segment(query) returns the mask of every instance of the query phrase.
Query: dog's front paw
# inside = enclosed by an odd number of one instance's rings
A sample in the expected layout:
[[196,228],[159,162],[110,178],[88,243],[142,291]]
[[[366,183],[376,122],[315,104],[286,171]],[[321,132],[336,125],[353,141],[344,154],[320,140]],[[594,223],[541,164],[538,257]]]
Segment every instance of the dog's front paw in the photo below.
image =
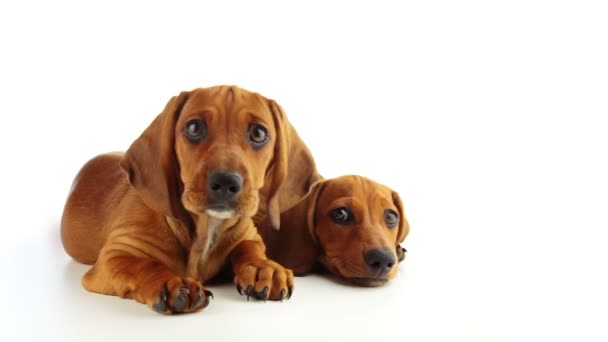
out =
[[242,295],[246,295],[248,300],[252,297],[257,299],[266,300],[278,300],[289,299],[293,292],[294,277],[292,271],[283,267],[272,260],[265,259],[263,260],[255,260],[247,262],[240,266],[236,271],[234,281],[238,291]]
[[210,297],[213,297],[212,293],[204,288],[200,282],[192,278],[188,277],[183,278],[179,277],[175,277],[165,282],[161,289],[150,289],[150,295],[147,303],[153,310],[163,314],[188,313],[200,311],[208,305]]

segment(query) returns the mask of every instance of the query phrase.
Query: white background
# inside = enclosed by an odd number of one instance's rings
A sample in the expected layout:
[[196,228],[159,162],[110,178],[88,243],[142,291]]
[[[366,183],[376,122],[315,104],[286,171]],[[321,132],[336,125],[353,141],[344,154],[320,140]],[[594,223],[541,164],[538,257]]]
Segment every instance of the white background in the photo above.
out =
[[[607,251],[608,237],[608,13],[605,1],[426,1],[388,2],[224,2],[111,3],[4,1],[0,4],[1,230],[2,307],[0,321],[6,340],[180,341],[262,340],[419,341],[608,341]],[[282,303],[248,303],[230,286],[211,287],[217,297],[203,313],[165,318],[132,301],[88,293],[79,284],[86,267],[72,262],[60,247],[58,222],[71,180],[84,161],[101,152],[126,149],[163,107],[168,99],[182,90],[219,84],[235,84],[279,101],[313,153],[324,177],[361,173],[401,192],[412,231],[405,244],[410,252],[398,278],[388,286],[372,289],[349,287],[318,276],[297,279],[293,300]]]

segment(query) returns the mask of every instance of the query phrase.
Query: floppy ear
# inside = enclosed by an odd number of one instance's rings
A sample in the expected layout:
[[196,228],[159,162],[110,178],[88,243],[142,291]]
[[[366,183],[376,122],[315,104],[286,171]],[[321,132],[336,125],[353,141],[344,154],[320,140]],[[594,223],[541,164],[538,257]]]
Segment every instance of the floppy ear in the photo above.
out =
[[179,218],[181,210],[180,192],[181,182],[179,178],[179,168],[174,148],[175,142],[175,126],[182,108],[188,97],[189,92],[183,92],[171,98],[163,110],[143,133],[132,144],[125,154],[120,162],[121,168],[127,173],[129,181],[146,205],[164,216]]
[[284,266],[293,270],[294,274],[299,275],[306,274],[312,270],[320,254],[320,246],[316,234],[315,210],[319,197],[326,184],[322,181],[313,185],[309,193],[298,203],[293,207],[287,210],[281,215],[284,226],[280,231],[272,230],[269,234],[276,237],[269,247],[273,252],[272,258]]
[[306,194],[312,184],[321,178],[316,170],[316,166],[310,152],[288,120],[282,108],[273,100],[268,100],[268,105],[273,117],[276,132],[274,158],[267,173],[263,192],[266,192],[267,204],[267,212],[272,225],[276,229],[280,229],[280,214],[298,203]]
[[270,184],[266,198],[268,199],[267,210],[272,225],[277,231],[280,227],[280,215],[279,192],[288,172],[288,147],[290,130],[284,112],[276,102],[272,100],[268,100],[268,104],[273,118],[276,134],[274,149],[274,157],[266,176],[265,184]]
[[307,195],[307,205],[306,220],[308,231],[314,242],[318,244],[317,236],[316,231],[316,218],[315,220],[317,203],[326,185],[326,181],[322,180],[312,185],[308,194]]
[[396,252],[398,257],[398,261],[400,262],[404,260],[406,256],[407,250],[398,244],[396,247]]
[[397,245],[404,241],[409,232],[409,224],[404,214],[403,204],[401,199],[398,193],[392,190],[392,198],[393,202],[398,209],[399,217],[399,229],[396,242]]

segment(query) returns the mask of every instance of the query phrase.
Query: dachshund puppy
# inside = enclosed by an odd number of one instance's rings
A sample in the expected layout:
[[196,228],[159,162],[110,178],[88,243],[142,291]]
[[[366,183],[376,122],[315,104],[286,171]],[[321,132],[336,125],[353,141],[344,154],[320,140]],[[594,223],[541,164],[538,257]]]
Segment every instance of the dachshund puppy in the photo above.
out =
[[[260,95],[232,86],[218,86],[184,92],[172,98],[163,110],[126,152],[101,155],[86,163],[75,179],[64,209],[61,225],[62,242],[66,252],[79,262],[94,265],[83,277],[83,286],[89,291],[133,299],[165,314],[201,311],[208,303],[210,294],[201,284],[217,275],[226,264],[230,265],[238,291],[259,299],[281,300],[292,296],[293,272],[266,257],[264,244],[253,223],[252,216],[264,217],[278,230],[281,212],[294,205],[298,199],[288,193],[303,193],[317,177],[313,159],[277,103]],[[286,190],[287,194],[279,194],[279,189]]]
[[344,176],[338,178],[322,180],[313,185],[307,195],[295,206],[281,214],[281,221],[284,228],[279,231],[274,230],[269,224],[258,223],[258,229],[266,244],[268,255],[282,265],[293,270],[296,275],[302,275],[312,271],[318,265],[351,283],[363,286],[379,286],[394,278],[398,272],[397,263],[405,258],[405,250],[399,245],[409,233],[409,226],[404,214],[402,201],[397,193],[385,186],[360,176]]

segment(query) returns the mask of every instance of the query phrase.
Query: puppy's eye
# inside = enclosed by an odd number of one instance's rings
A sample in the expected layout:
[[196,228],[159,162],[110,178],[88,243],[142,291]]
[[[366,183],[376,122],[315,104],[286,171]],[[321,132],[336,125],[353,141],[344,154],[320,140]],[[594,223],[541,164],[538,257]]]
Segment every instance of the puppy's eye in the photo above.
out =
[[197,143],[204,139],[207,133],[206,126],[204,121],[199,119],[192,119],[186,123],[185,127],[183,132],[187,139],[193,142]]
[[343,225],[346,225],[350,223],[354,220],[354,216],[352,212],[346,207],[340,207],[333,209],[329,214],[330,218],[336,223]]
[[260,148],[266,144],[269,140],[267,129],[263,126],[258,124],[254,124],[250,126],[248,134],[248,139],[251,145],[255,148]]
[[391,228],[396,227],[399,222],[399,215],[394,211],[390,209],[386,209],[384,213],[384,219],[388,227]]

